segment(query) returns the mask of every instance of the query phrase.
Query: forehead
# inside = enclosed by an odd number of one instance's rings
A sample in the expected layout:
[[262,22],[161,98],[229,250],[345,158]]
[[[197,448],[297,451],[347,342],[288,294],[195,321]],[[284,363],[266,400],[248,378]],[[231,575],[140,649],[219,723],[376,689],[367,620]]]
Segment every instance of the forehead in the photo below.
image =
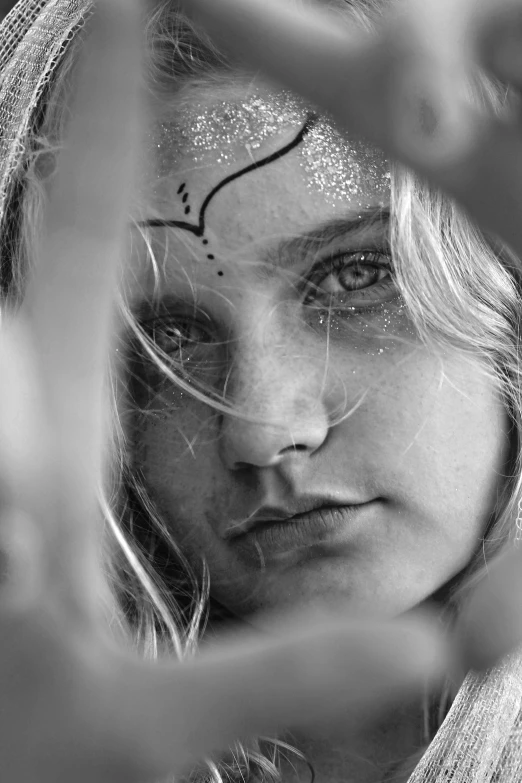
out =
[[327,118],[317,116],[311,109],[289,94],[257,89],[242,95],[221,93],[218,99],[197,92],[181,102],[177,110],[158,123],[153,136],[153,173],[148,185],[148,208],[156,218],[172,225],[181,240],[215,241],[228,249],[236,249],[247,243],[269,241],[313,229],[316,225],[375,206],[385,206],[389,201],[389,166],[382,153],[360,140],[347,137],[340,133]]

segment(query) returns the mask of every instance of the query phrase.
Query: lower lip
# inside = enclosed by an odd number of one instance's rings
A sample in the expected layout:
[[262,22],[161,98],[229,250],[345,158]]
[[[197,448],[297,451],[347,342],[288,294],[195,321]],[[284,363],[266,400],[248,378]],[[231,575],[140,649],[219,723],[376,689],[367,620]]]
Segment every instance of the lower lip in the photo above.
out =
[[374,502],[349,506],[323,508],[282,521],[276,521],[264,524],[233,540],[235,545],[246,553],[252,552],[266,556],[274,555],[306,548],[322,544],[339,544],[346,543],[346,535],[353,531],[354,522],[373,506]]

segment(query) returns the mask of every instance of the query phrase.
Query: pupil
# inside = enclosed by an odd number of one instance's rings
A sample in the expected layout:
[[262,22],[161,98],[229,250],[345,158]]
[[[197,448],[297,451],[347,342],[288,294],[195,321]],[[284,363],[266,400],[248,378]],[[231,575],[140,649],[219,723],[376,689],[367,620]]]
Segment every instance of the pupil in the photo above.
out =
[[375,283],[378,272],[375,268],[366,267],[364,268],[358,265],[355,265],[346,269],[341,277],[342,286],[348,289],[361,289]]
[[165,352],[178,351],[182,348],[187,339],[178,327],[171,325],[165,325],[157,330],[154,336],[156,344]]

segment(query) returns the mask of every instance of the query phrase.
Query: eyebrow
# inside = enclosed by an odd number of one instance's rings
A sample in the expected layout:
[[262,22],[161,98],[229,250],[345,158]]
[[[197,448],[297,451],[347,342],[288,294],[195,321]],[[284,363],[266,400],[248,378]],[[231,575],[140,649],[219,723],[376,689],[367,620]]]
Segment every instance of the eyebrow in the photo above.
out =
[[371,231],[378,234],[384,234],[387,243],[390,214],[389,207],[376,206],[360,210],[355,217],[339,218],[324,222],[308,232],[289,238],[285,238],[266,251],[263,260],[267,266],[263,271],[263,275],[270,275],[276,268],[290,268],[306,256],[318,251],[329,244],[342,239],[348,240],[360,234],[361,239]]
[[[314,253],[336,241],[349,239],[360,235],[362,240],[369,232],[385,235],[381,244],[387,247],[390,215],[390,209],[379,205],[360,210],[352,217],[335,219],[321,223],[308,232],[284,239],[276,243],[264,253],[260,264],[256,266],[256,273],[260,278],[269,279],[281,268],[290,269]],[[179,303],[178,296],[170,294],[163,294],[157,299],[143,300],[132,307],[136,316],[141,322],[157,316],[159,312]]]

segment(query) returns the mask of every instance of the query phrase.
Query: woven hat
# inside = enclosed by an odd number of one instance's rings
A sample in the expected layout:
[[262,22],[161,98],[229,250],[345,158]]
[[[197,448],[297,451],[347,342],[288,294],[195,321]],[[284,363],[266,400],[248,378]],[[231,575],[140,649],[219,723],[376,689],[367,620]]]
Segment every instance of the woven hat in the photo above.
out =
[[0,235],[5,236],[7,215],[18,173],[26,148],[28,135],[35,122],[42,98],[55,70],[69,43],[88,18],[92,7],[92,0],[20,0],[0,24]]
[[[0,24],[0,234],[3,253],[10,252],[5,250],[11,204],[16,200],[16,188],[30,133],[38,122],[47,88],[69,44],[88,18],[92,9],[93,0],[20,0]],[[522,651],[509,656],[497,667],[484,675],[468,674],[456,697],[443,725],[410,778],[410,783],[522,783]]]

